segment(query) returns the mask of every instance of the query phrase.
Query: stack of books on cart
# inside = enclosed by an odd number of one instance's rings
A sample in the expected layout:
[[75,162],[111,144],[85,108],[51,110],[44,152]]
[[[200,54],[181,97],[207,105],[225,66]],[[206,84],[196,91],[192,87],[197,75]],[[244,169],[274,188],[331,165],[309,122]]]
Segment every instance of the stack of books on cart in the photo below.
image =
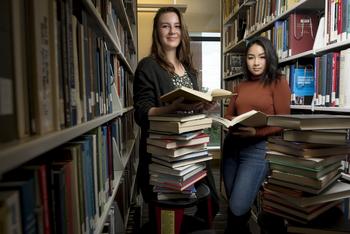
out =
[[207,146],[210,137],[202,131],[211,127],[212,121],[203,114],[170,114],[160,116],[150,116],[150,132],[147,141],[147,152],[151,154],[151,164],[149,165],[150,177],[150,184],[154,186],[154,192],[156,192],[159,200],[179,199],[196,198],[196,192],[194,184],[206,176],[206,161],[211,160],[212,156],[208,153]]
[[269,163],[270,169],[270,173],[264,185],[262,200],[262,207],[264,211],[281,216],[288,220],[308,225],[313,220],[325,212],[333,207],[343,205],[346,198],[350,197],[350,184],[341,179],[341,172],[345,171],[344,164],[350,151],[349,136],[350,120],[350,116],[315,114],[311,115],[298,115],[268,116],[267,126],[283,127],[283,133],[281,137],[269,137],[267,145],[267,152],[266,157]]

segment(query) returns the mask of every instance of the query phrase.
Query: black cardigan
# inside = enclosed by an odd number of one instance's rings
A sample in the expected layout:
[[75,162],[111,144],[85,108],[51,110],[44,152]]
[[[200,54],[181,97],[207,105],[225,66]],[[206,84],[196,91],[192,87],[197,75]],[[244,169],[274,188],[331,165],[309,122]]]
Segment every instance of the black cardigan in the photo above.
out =
[[[159,97],[168,92],[172,91],[175,87],[172,81],[171,74],[159,65],[155,59],[151,57],[146,57],[140,61],[136,70],[135,74],[135,78],[133,84],[134,99],[135,117],[136,123],[142,128],[148,129],[148,112],[150,108],[164,106],[164,104],[159,99]],[[194,89],[198,90],[198,86],[196,76],[188,71],[187,70]]]
[[[150,57],[143,58],[139,63],[136,70],[133,85],[134,116],[136,122],[141,128],[141,133],[139,149],[138,183],[141,189],[144,200],[147,202],[151,199],[153,194],[149,182],[149,174],[148,165],[151,161],[150,154],[147,153],[147,145],[146,141],[149,135],[148,131],[149,127],[148,112],[151,107],[160,107],[166,105],[159,100],[160,96],[175,89],[172,79],[171,74],[159,65],[159,64],[154,58],[149,56]],[[190,78],[195,89],[198,89],[196,77],[188,72]]]

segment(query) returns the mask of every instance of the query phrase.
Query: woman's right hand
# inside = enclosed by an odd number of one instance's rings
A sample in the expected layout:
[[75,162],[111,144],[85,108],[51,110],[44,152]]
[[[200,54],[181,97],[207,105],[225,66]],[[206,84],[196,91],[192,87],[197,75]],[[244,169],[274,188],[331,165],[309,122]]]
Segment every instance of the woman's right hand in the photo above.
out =
[[189,103],[183,103],[184,99],[185,98],[181,97],[177,99],[170,104],[172,110],[173,109],[175,111],[199,111],[203,110],[204,106],[204,104],[203,102]]

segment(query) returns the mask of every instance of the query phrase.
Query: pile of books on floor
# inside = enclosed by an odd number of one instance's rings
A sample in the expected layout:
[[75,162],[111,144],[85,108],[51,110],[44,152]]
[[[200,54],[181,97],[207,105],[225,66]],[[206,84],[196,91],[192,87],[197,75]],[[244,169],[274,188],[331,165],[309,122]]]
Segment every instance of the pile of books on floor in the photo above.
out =
[[280,216],[292,221],[300,223],[307,224],[331,208],[340,205],[344,203],[344,199],[350,197],[350,184],[341,179],[341,173],[344,168],[343,162],[347,160],[347,157],[350,152],[349,136],[350,120],[350,116],[327,115],[315,114],[313,115],[299,115],[269,116],[267,123],[270,126],[275,126],[284,128],[283,133],[281,137],[269,137],[267,145],[267,157],[271,171],[264,185],[262,200],[262,207],[264,211]]
[[154,192],[156,192],[158,200],[183,199],[196,197],[194,184],[206,176],[206,161],[211,160],[212,156],[208,152],[206,147],[210,137],[202,131],[211,127],[212,121],[203,114],[171,114],[159,116],[150,116],[150,133],[147,142],[147,152],[151,154],[151,158],[152,162],[149,166],[150,176],[150,184],[154,186]]

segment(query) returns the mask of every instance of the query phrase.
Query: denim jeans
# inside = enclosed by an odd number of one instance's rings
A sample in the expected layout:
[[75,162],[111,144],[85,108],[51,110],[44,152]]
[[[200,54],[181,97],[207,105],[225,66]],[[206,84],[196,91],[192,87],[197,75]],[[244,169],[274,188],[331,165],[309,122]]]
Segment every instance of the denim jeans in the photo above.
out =
[[259,140],[255,139],[233,137],[232,135],[227,135],[224,142],[222,167],[223,173],[223,177],[226,193],[231,211],[234,215],[239,216],[243,215],[249,211],[255,199],[259,189],[266,176],[268,168],[267,160],[265,160],[266,146],[266,141],[262,139]]

